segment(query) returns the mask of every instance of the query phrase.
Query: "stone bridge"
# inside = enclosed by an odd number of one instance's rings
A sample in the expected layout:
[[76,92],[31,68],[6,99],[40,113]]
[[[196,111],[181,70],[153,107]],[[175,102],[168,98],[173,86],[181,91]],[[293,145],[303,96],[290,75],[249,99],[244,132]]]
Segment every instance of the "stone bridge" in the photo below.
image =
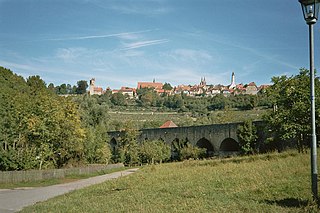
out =
[[[237,132],[238,127],[243,123],[228,123],[226,124],[219,124],[196,126],[179,127],[167,128],[143,129],[139,130],[140,133],[138,137],[138,141],[151,140],[161,140],[165,142],[170,145],[175,141],[179,142],[183,142],[187,141],[196,146],[201,148],[205,148],[210,155],[215,154],[219,154],[229,152],[238,152],[240,149],[238,141]],[[124,133],[120,131],[107,132],[111,139],[110,143],[113,148]],[[255,122],[255,125],[259,124],[261,122]]]

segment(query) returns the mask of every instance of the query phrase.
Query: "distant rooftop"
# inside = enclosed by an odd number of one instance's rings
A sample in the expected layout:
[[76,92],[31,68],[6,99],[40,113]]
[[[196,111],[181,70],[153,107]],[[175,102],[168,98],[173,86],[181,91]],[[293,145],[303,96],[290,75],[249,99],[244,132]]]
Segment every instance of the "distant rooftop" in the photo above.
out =
[[173,128],[178,127],[173,121],[169,120],[170,121],[167,121],[161,126],[158,128]]

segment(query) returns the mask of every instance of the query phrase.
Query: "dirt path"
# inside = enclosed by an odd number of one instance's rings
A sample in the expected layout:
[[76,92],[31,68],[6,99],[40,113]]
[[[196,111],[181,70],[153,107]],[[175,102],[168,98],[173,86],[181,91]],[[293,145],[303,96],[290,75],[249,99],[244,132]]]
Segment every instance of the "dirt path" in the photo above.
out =
[[29,188],[9,189],[0,189],[0,213],[7,213],[16,212],[27,206],[32,205],[38,202],[48,200],[46,199],[52,198],[56,196],[64,194],[74,190],[83,188],[92,185],[104,182],[105,181],[117,178],[131,174],[137,171],[139,169],[129,169],[124,171],[93,177],[72,182],[44,187]]

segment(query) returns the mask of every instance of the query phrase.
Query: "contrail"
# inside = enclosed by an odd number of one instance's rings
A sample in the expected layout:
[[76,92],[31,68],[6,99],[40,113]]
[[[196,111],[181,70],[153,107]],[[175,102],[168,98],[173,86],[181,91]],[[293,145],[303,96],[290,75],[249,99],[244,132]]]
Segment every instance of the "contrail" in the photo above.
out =
[[128,44],[123,48],[120,50],[126,50],[135,49],[147,46],[156,45],[166,43],[170,41],[167,39],[161,39],[159,40],[154,40],[144,41],[136,42]]
[[143,30],[141,31],[127,32],[111,34],[99,35],[81,36],[72,37],[60,38],[46,39],[44,40],[51,41],[59,41],[76,40],[80,40],[91,39],[102,38],[115,37],[129,35],[142,33],[154,31],[155,30]]

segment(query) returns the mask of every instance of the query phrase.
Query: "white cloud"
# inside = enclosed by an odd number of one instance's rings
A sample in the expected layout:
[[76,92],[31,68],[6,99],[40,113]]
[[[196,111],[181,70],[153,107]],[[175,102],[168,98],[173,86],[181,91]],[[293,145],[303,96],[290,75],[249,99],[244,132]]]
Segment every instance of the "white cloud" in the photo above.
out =
[[213,59],[213,58],[207,51],[203,50],[184,49],[177,49],[163,54],[162,56],[171,58],[177,61],[179,61],[190,62],[199,64],[200,63],[207,63],[212,61]]
[[1,60],[0,62],[1,66],[12,69],[29,71],[34,71],[35,69],[34,67],[29,65],[25,63],[22,63],[22,64],[6,61]]
[[143,15],[152,16],[163,15],[169,13],[173,11],[173,9],[163,4],[165,2],[161,1],[129,1],[125,3],[127,4],[121,4],[117,2],[112,2],[111,4],[107,5],[106,5],[102,3],[95,3],[95,5],[101,8],[102,8],[115,11],[121,14],[136,15]]
[[155,40],[141,41],[125,44],[123,48],[120,50],[128,50],[135,49],[143,47],[157,45],[169,42],[169,40],[167,39],[161,39],[159,40]]
[[88,52],[88,50],[84,48],[59,48],[56,53],[56,57],[65,61],[73,61],[77,59]]

